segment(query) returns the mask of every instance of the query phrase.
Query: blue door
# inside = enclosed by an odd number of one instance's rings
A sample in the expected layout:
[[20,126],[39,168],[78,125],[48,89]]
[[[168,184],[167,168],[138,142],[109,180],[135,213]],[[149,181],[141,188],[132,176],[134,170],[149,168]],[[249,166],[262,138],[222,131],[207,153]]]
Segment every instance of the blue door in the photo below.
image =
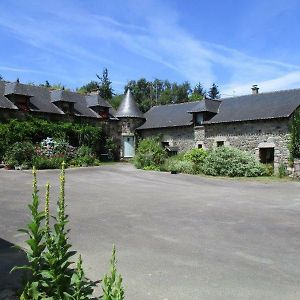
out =
[[134,145],[134,136],[123,136],[123,141],[124,157],[134,157],[135,152]]

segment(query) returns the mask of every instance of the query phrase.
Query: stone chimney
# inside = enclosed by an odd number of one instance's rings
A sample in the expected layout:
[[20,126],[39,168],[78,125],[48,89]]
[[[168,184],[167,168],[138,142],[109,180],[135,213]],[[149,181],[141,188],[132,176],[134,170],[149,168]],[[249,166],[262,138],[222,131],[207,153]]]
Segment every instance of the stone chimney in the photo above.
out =
[[258,86],[256,84],[252,86],[251,91],[252,89],[252,94],[258,94],[258,90],[259,90]]

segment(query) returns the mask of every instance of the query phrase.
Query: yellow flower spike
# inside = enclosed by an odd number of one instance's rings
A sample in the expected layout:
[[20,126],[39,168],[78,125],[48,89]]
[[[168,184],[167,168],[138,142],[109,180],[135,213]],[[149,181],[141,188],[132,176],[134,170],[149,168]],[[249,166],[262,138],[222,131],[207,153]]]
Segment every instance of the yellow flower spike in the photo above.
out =
[[36,195],[37,195],[38,190],[37,189],[37,174],[35,166],[34,166],[32,170],[33,178],[33,194]]
[[63,162],[61,167],[60,182],[60,191],[59,204],[60,214],[59,212],[59,217],[61,221],[64,220],[65,214],[65,162]]
[[47,233],[49,233],[50,229],[49,214],[49,209],[50,193],[50,186],[49,181],[46,185],[46,189],[45,204],[45,224]]

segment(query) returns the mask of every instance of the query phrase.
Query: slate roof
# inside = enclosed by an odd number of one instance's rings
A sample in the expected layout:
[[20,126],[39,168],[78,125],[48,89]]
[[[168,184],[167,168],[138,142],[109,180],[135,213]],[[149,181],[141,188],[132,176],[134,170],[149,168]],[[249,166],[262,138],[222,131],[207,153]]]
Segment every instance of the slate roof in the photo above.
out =
[[190,110],[189,113],[203,112],[207,112],[218,113],[219,108],[221,101],[219,100],[204,99],[198,103],[195,107]]
[[5,96],[13,94],[22,95],[26,96],[31,97],[33,96],[31,92],[30,91],[30,86],[28,85],[22,84],[17,82],[13,82],[11,83],[6,83],[5,88],[4,96],[5,94]]
[[5,81],[0,81],[0,108],[15,109],[19,109],[10,101],[4,96],[5,90]]
[[136,103],[130,90],[131,89],[128,89],[126,94],[121,103],[116,113],[116,117],[119,118],[129,117],[134,118],[144,118],[144,116],[142,112],[139,109]]
[[47,88],[43,87],[18,83],[11,83],[3,81],[0,81],[0,108],[19,109],[4,95],[18,94],[30,96],[30,110],[48,113],[63,114],[65,113],[53,103],[57,101],[64,101],[74,103],[75,115],[97,118],[102,118],[94,110],[89,107],[90,103],[96,103],[105,105],[105,107],[109,107],[109,113],[111,118],[113,119],[116,112],[106,101],[102,99],[104,101],[103,103],[98,99],[94,99],[91,101],[90,95],[85,95],[65,90],[55,90],[51,91]]
[[53,90],[50,92],[51,96],[51,102],[55,102],[62,101],[67,102],[74,103],[76,102],[76,98],[78,98],[76,95],[76,93],[65,90]]
[[145,119],[146,117],[146,122],[141,126],[137,129],[144,129],[161,128],[181,126],[188,126],[193,124],[193,118],[192,114],[188,113],[202,101],[197,101],[195,102],[189,102],[177,104],[173,104],[157,106],[153,107],[144,114]]
[[96,107],[98,106],[111,108],[112,106],[106,101],[98,94],[89,94],[91,95],[87,95],[86,98],[87,106],[90,107]]
[[219,113],[210,120],[203,123],[207,124],[221,123],[256,120],[279,118],[285,118],[290,116],[300,105],[300,89],[293,89],[267,93],[262,93],[222,99],[219,109]]

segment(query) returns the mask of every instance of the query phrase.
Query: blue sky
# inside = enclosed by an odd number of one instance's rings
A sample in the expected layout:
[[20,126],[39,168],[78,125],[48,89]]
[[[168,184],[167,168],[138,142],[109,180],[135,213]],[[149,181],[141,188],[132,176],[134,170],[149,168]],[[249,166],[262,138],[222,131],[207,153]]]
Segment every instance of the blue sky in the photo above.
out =
[[43,83],[46,79],[52,83],[61,83],[74,89],[96,78],[94,74],[101,73],[103,68],[107,66],[115,91],[122,92],[124,84],[129,80],[144,77],[150,80],[157,78],[180,82],[187,80],[193,85],[200,81],[206,88],[216,81],[224,96],[249,93],[252,84],[259,84],[261,92],[300,87],[300,1],[292,0],[259,0],[240,1],[236,0],[210,1],[183,0],[171,1],[144,0],[138,1],[104,1],[100,0],[72,1],[27,1],[0,0],[0,74],[7,80],[14,81],[17,77],[23,82]]

